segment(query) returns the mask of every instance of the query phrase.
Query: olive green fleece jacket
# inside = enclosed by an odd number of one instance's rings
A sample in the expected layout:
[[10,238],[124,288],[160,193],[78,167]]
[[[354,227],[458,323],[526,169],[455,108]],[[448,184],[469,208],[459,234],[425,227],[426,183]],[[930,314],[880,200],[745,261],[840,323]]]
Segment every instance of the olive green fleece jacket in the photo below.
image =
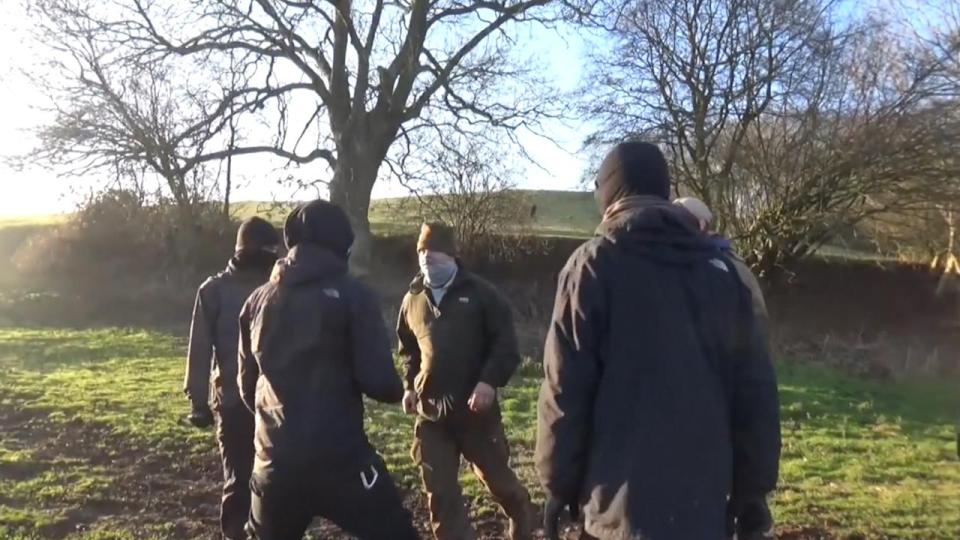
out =
[[521,361],[511,308],[504,296],[491,284],[461,267],[439,305],[435,305],[421,275],[415,278],[401,306],[397,328],[400,355],[405,367],[405,382],[407,390],[415,390],[419,398],[419,412],[424,418],[438,420],[445,417],[452,411],[465,406],[476,385],[482,381],[495,388],[506,386]]

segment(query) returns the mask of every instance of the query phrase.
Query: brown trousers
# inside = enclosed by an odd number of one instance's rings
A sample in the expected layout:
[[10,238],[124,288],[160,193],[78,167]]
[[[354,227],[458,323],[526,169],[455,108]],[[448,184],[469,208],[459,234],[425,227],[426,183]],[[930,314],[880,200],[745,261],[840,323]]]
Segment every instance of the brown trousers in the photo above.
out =
[[471,524],[459,481],[461,455],[471,466],[473,471],[491,494],[496,502],[512,521],[528,524],[531,503],[529,493],[509,466],[509,447],[505,435],[499,407],[495,404],[493,409],[485,413],[477,414],[467,411],[456,411],[442,420],[432,421],[421,418],[417,421],[411,457],[420,468],[424,488],[427,494],[433,532],[437,540],[476,540],[476,533]]
[[244,529],[249,515],[251,498],[249,485],[254,461],[254,417],[242,404],[217,410],[217,429],[216,434],[221,456],[224,479],[222,494],[220,522],[223,538],[227,540],[245,540],[247,536]]

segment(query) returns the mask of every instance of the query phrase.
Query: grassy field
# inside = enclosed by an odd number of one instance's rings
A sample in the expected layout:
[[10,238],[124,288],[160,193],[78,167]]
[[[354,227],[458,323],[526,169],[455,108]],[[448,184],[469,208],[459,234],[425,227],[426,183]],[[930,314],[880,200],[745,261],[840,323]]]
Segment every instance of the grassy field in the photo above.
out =
[[[588,237],[600,221],[592,193],[583,192],[555,191],[544,190],[542,191],[518,191],[520,195],[532,205],[536,205],[536,212],[531,227],[535,234],[546,236]],[[374,200],[371,205],[369,217],[373,232],[380,235],[401,234],[412,234],[423,220],[420,204],[414,198],[389,198]],[[232,207],[238,219],[256,215],[267,218],[276,223],[281,223],[293,206],[288,203],[239,202]]]
[[[526,231],[538,236],[551,237],[586,238],[591,237],[600,219],[593,194],[588,192],[538,190],[518,191],[531,206],[536,206],[535,217]],[[373,200],[369,215],[372,232],[379,236],[410,235],[416,232],[424,217],[418,202],[412,198],[390,198]],[[31,237],[68,220],[69,215],[40,215],[7,219],[0,218],[0,269],[21,245]],[[294,204],[285,202],[239,201],[232,204],[232,213],[237,220],[259,215],[281,226]],[[834,259],[891,261],[895,259],[866,250],[834,246],[823,246],[818,252],[820,256]],[[0,274],[0,289],[4,284],[4,276]]]
[[[12,540],[47,538],[138,539],[143,538],[212,538],[215,533],[218,471],[212,433],[189,428],[181,419],[188,410],[180,392],[183,340],[166,334],[145,331],[0,329],[0,518],[0,538]],[[960,467],[955,456],[953,421],[960,401],[954,381],[917,381],[879,384],[854,380],[823,370],[786,363],[780,366],[784,445],[781,487],[773,504],[782,536],[793,538],[885,538],[954,539],[960,537]],[[515,463],[525,482],[537,493],[531,464],[537,380],[535,366],[527,366],[502,398],[504,414],[516,456]],[[409,490],[411,507],[423,509],[417,490],[417,475],[408,456],[411,420],[393,407],[371,406],[367,428],[400,482]],[[467,474],[467,490],[481,519],[493,516],[492,504]]]

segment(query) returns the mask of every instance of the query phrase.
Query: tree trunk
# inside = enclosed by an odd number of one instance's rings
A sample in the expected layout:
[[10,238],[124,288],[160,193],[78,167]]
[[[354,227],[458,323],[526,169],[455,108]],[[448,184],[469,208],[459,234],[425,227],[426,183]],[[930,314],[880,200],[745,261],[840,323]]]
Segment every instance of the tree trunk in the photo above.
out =
[[344,209],[354,230],[355,239],[351,255],[351,270],[358,275],[367,275],[371,272],[372,250],[372,236],[368,214],[370,206],[372,190],[376,180],[380,162],[347,153],[339,153],[333,180],[330,185],[330,200]]

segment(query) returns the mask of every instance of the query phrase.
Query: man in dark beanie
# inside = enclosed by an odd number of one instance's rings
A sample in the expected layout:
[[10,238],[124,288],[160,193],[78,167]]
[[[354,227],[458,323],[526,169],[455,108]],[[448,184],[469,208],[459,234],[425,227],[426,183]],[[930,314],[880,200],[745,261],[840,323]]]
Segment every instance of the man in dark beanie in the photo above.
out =
[[662,153],[656,145],[644,142],[626,142],[618,145],[606,155],[600,166],[595,184],[595,195],[602,212],[618,201],[635,196],[666,200],[670,199],[671,189],[668,165]]
[[510,519],[509,539],[530,539],[534,514],[528,493],[509,466],[509,451],[497,398],[497,389],[506,385],[520,362],[520,358],[510,305],[493,285],[466,270],[459,262],[454,231],[445,225],[432,223],[423,225],[417,246],[420,269],[402,303],[398,321],[399,353],[405,365],[406,392],[403,402],[406,413],[417,415],[412,456],[421,471],[423,486],[427,493],[433,533],[438,540],[474,540],[478,536],[471,525],[459,482],[461,456],[470,463],[475,473]]
[[400,403],[404,390],[393,364],[389,340],[376,296],[348,273],[348,260],[354,234],[342,209],[320,199],[296,208],[285,221],[284,236],[290,254],[278,262],[268,283],[255,291],[241,310],[239,383],[242,400],[256,416],[254,473],[251,483],[253,498],[248,528],[251,538],[262,540],[300,540],[315,516],[323,516],[360,540],[413,540],[418,537],[386,466],[365,435],[363,395],[384,403]]
[[280,240],[277,230],[265,220],[255,217],[242,222],[237,233],[235,253],[223,271],[205,281],[197,292],[191,328],[184,389],[192,404],[192,411],[188,419],[196,427],[207,428],[214,424],[214,416],[208,403],[212,367],[215,392],[213,401],[216,412],[217,438],[222,461],[224,480],[221,509],[221,527],[224,538],[231,540],[246,539],[244,528],[250,508],[249,484],[254,454],[253,442],[254,418],[241,402],[236,383],[238,330],[237,321],[241,308],[252,291],[267,281],[277,257]]
[[545,524],[548,538],[558,538],[558,521],[564,507],[584,516],[586,535],[591,538],[673,540],[766,537],[770,523],[755,521],[748,511],[776,487],[780,446],[777,388],[771,361],[755,324],[750,295],[726,255],[701,234],[692,215],[669,201],[670,190],[665,159],[654,145],[634,141],[616,146],[601,165],[596,192],[604,218],[595,235],[572,255],[561,274],[544,353],[545,377],[538,402],[537,471],[546,493]]

